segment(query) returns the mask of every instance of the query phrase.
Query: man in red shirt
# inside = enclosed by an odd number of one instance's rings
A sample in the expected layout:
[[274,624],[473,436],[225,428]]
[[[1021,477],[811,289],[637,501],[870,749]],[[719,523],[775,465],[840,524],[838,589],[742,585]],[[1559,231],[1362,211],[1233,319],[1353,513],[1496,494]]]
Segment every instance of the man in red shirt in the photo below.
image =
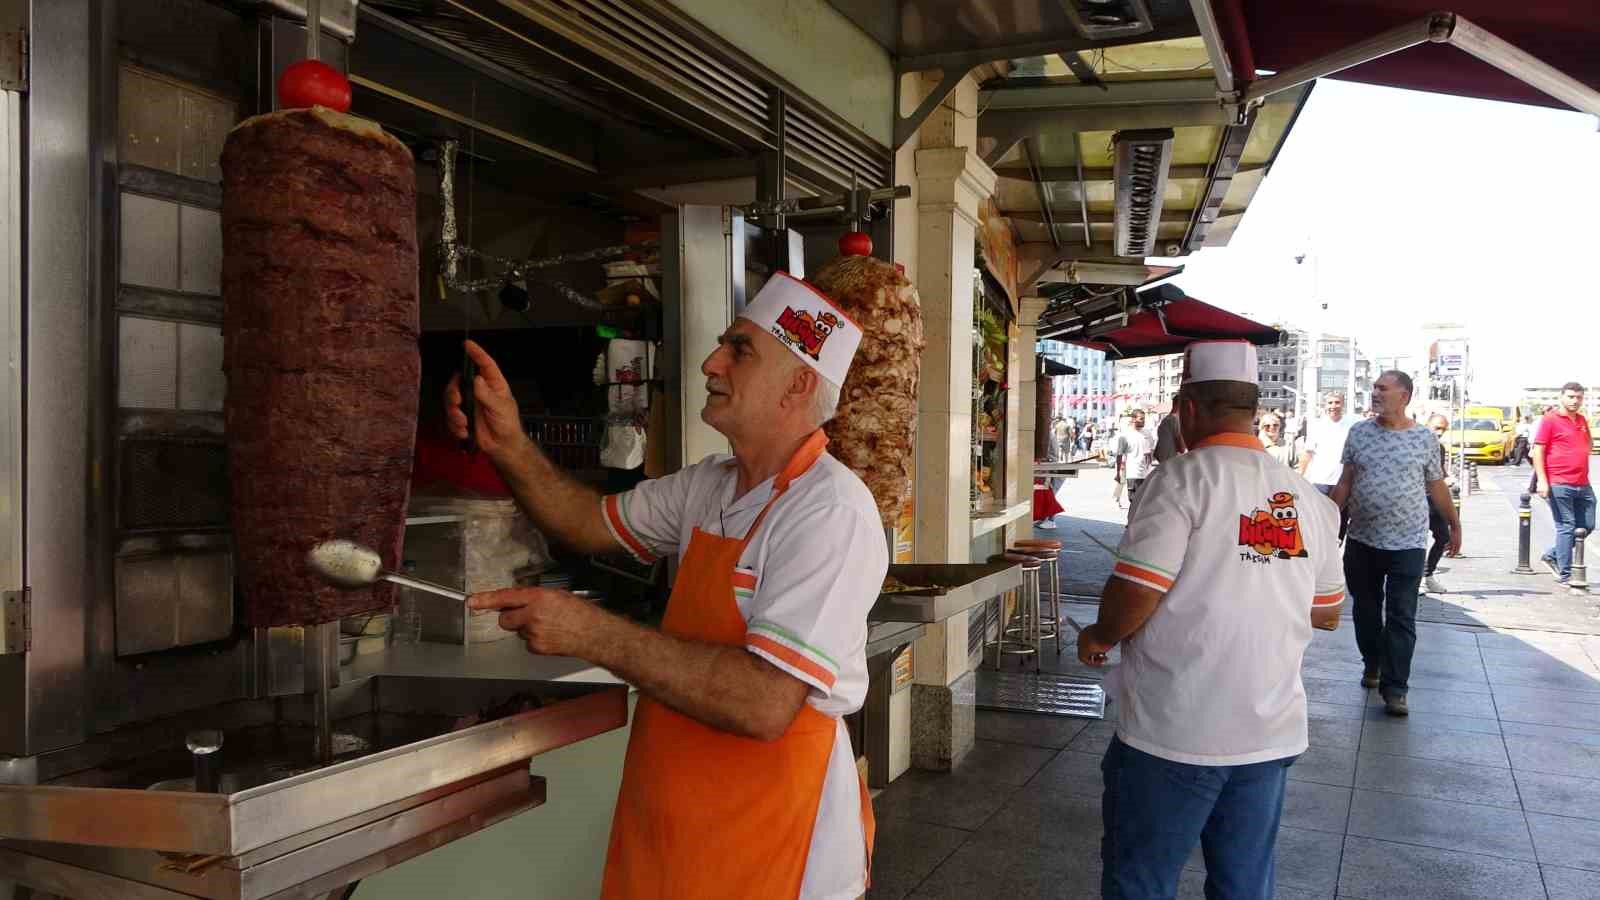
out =
[[1580,412],[1586,391],[1580,383],[1568,382],[1563,388],[1559,407],[1547,413],[1540,422],[1533,443],[1532,459],[1536,476],[1537,494],[1548,499],[1556,527],[1555,545],[1541,557],[1555,572],[1559,584],[1569,581],[1575,529],[1582,528],[1591,533],[1595,530],[1595,495],[1590,485],[1589,472],[1591,437],[1588,421]]

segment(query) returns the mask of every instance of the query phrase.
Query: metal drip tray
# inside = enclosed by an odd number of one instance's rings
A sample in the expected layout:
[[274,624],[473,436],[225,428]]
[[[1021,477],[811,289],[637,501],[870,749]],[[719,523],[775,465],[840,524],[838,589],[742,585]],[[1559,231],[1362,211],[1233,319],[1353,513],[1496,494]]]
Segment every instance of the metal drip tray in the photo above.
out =
[[112,736],[109,740],[138,748],[128,755],[36,785],[0,786],[0,838],[226,857],[277,855],[324,829],[435,792],[448,792],[492,772],[520,763],[522,786],[527,787],[526,759],[626,724],[628,690],[622,686],[490,679],[379,675],[337,689],[334,708],[341,755],[325,768],[310,764],[311,729],[303,722],[277,720],[270,701],[231,705],[229,718],[248,718],[266,703],[265,721],[225,730],[221,767],[223,784],[231,793],[194,793],[189,755],[178,736],[152,748],[149,728],[142,737]]
[[897,564],[889,566],[888,575],[918,589],[901,593],[881,594],[868,617],[873,622],[908,622],[931,623],[944,621],[1007,591],[1019,588],[1021,583],[1021,568],[1015,563],[998,562],[973,564]]
[[994,671],[983,669],[976,672],[976,706],[981,709],[1022,712],[1095,719],[1104,719],[1106,698],[1104,688],[1095,681],[1048,673]]

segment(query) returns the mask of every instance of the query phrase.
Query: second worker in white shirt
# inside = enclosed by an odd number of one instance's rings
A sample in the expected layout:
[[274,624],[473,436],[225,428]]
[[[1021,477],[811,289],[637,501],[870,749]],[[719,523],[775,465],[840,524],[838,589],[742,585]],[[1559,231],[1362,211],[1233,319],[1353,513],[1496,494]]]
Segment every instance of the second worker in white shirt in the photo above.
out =
[[1112,647],[1122,644],[1121,662],[1106,681],[1119,714],[1116,735],[1103,761],[1102,894],[1116,900],[1173,897],[1185,861],[1199,843],[1207,860],[1206,896],[1267,900],[1274,895],[1274,850],[1289,767],[1308,747],[1307,702],[1299,671],[1313,628],[1336,629],[1344,593],[1337,507],[1302,476],[1270,457],[1252,432],[1258,395],[1256,349],[1244,342],[1199,342],[1187,350],[1184,382],[1175,405],[1189,451],[1156,469],[1141,490],[1100,603],[1099,620],[1080,633],[1079,658],[1090,666],[1104,665]]

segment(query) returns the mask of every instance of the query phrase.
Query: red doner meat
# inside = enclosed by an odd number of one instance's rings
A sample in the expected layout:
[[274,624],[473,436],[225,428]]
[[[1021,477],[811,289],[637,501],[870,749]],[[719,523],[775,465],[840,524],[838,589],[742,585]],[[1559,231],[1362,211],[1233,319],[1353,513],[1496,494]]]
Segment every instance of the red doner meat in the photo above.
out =
[[925,344],[919,298],[913,285],[890,264],[869,256],[842,256],[827,263],[812,278],[814,285],[837,303],[863,330],[863,337],[842,390],[837,416],[824,428],[830,439],[830,451],[862,479],[875,499],[884,527],[894,527],[911,486],[914,435],[916,431],[921,352]]
[[223,275],[227,437],[238,570],[249,625],[317,624],[392,605],[392,585],[343,591],[324,584],[306,565],[307,550],[320,541],[343,537],[377,549],[386,568],[398,568],[416,423],[420,371],[414,164],[409,150],[373,123],[322,109],[297,109],[250,118],[229,134],[222,157],[224,258]]

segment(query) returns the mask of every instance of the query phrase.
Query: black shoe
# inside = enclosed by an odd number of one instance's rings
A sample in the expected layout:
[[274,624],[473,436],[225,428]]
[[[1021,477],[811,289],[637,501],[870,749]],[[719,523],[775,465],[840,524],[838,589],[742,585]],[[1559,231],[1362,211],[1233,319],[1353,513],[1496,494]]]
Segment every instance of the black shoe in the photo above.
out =
[[1409,712],[1406,695],[1397,694],[1384,697],[1385,711],[1389,716],[1403,717],[1408,716]]
[[1376,671],[1364,671],[1361,681],[1361,684],[1364,688],[1371,689],[1379,687],[1379,673]]

